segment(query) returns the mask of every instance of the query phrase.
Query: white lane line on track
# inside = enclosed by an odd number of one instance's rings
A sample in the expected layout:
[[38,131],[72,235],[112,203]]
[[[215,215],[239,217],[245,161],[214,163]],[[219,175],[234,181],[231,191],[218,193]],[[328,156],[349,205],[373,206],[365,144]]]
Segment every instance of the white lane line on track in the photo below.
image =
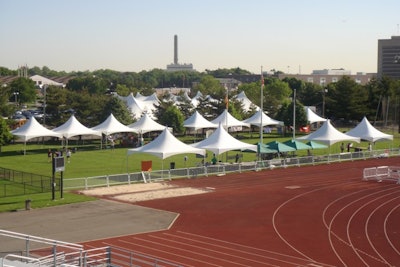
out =
[[[303,258],[293,256],[269,250],[262,249],[244,245],[239,244],[230,242],[223,240],[213,238],[195,234],[185,232],[181,231],[177,231],[177,233],[185,234],[186,235],[193,236],[197,238],[201,238],[209,241],[204,243],[209,244],[210,241],[217,242],[218,242],[232,246],[236,246],[238,247],[240,252],[244,252],[239,248],[247,249],[249,249],[262,253],[269,253],[276,256],[283,257],[299,261],[305,261],[307,262],[307,266],[310,264],[308,259],[307,260]],[[331,266],[333,267],[333,265],[323,264],[325,263],[319,263],[315,261],[314,260],[312,264],[318,264],[318,266],[323,266],[328,267],[326,266]],[[249,253],[256,255],[260,256],[259,254],[255,253]],[[214,245],[217,246],[219,245]]]
[[[188,265],[188,264],[176,261],[177,260],[171,261],[171,260],[160,256],[154,257],[154,255],[146,253],[141,252],[137,250],[134,252],[140,253],[147,256],[163,260],[168,262],[172,262],[178,264],[182,266],[189,267],[197,267],[193,265]],[[132,248],[130,247],[119,246],[113,243],[103,242],[101,243],[105,245],[118,248],[124,250],[133,251],[129,248]],[[176,257],[186,258],[187,259],[192,259],[180,255],[174,254]],[[140,247],[147,248],[147,247],[134,243],[135,247]],[[222,266],[206,263],[210,266],[211,265],[218,267],[222,267]],[[124,240],[119,240],[120,242],[125,243],[127,243],[122,241]],[[160,250],[157,251],[165,253],[164,251]],[[169,253],[167,254],[171,254],[173,253]]]
[[396,209],[400,208],[400,205],[398,205],[392,208],[392,209],[387,215],[384,222],[384,230],[385,236],[388,241],[390,245],[397,254],[400,255],[400,251],[395,247],[390,238],[387,231],[387,225],[388,219],[391,215]]
[[[395,200],[400,198],[400,196],[398,196],[396,197],[391,199],[381,204],[372,211],[368,217],[365,223],[365,233],[367,237],[367,239],[370,245],[378,256],[380,257],[382,261],[388,265],[391,265],[379,252],[374,245],[370,237],[368,230],[368,228],[370,220],[375,213],[376,212],[381,208],[389,203],[394,201]],[[387,216],[386,214],[385,221],[386,221]],[[397,193],[399,192],[395,192],[392,194]],[[384,226],[383,228],[385,228]]]
[[381,192],[386,191],[393,190],[393,186],[388,185],[384,187],[389,189],[382,190],[378,192],[374,192],[371,194],[365,195],[361,198],[352,201],[346,205],[345,206],[341,206],[342,208],[336,212],[329,222],[329,224],[326,223],[326,212],[331,206],[339,201],[352,196],[358,194],[372,190],[374,188],[370,188],[353,192],[349,194],[343,196],[330,203],[325,209],[323,213],[324,219],[323,217],[324,223],[328,229],[328,236],[331,247],[334,252],[336,256],[341,262],[344,266],[347,266],[343,259],[339,254],[336,249],[333,243],[332,237],[335,237],[340,241],[347,246],[351,246],[351,244],[342,238],[332,230],[333,226],[334,223],[337,217],[346,209],[355,203],[361,200]]
[[[332,230],[332,226],[337,216],[349,206],[350,204],[347,205],[343,207],[338,211],[335,214],[331,219],[329,223],[327,223],[326,214],[330,207],[337,203],[338,202],[354,195],[369,191],[371,190],[371,188],[367,188],[367,189],[357,191],[340,197],[330,203],[326,207],[324,210],[322,215],[324,224],[328,231],[328,236],[330,244],[331,247],[336,256],[341,262],[345,266],[347,266],[337,251],[333,243],[332,237],[334,237],[345,245],[350,246],[350,245],[347,241],[343,239]],[[391,186],[389,190],[392,188]]]
[[[123,240],[119,241],[128,244],[133,244],[131,245],[146,247],[144,248],[149,249],[177,256],[194,261],[201,262],[199,263],[216,266],[221,266],[219,265],[213,264],[207,261],[200,260],[192,257],[187,257],[182,255],[182,253],[173,253],[165,251],[166,250],[156,249],[155,247],[151,247],[143,245],[145,243],[150,244],[154,244],[158,247],[171,248],[176,250],[177,248],[173,246],[170,246],[165,244],[161,244],[157,242],[151,241],[150,240],[136,237],[133,237],[134,240],[138,240],[142,242],[141,244],[135,243],[129,241]],[[246,263],[246,265],[231,261],[212,256],[205,254],[200,253],[185,249],[179,249],[179,251],[188,253],[209,258],[213,260],[222,261],[227,263],[231,266],[248,266]],[[278,267],[279,266],[273,265],[270,266],[274,266]]]
[[[386,262],[362,250],[355,247],[350,234],[350,227],[352,222],[354,218],[361,210],[377,200],[385,197],[386,196],[397,193],[397,190],[396,192],[388,193],[375,198],[365,203],[356,210],[349,219],[347,225],[347,237],[351,247],[352,248],[354,252],[365,265],[365,266],[369,266],[368,264],[360,254],[362,254],[377,261],[387,264]],[[379,192],[375,193],[377,194],[381,192]],[[375,195],[375,194],[371,194],[371,195]]]
[[[213,244],[192,239],[186,238],[181,237],[176,235],[168,234],[164,234],[170,237],[181,238],[185,240],[185,241],[189,241],[198,243],[203,244],[210,247],[215,247],[231,251],[238,254],[235,254],[223,252],[202,246],[195,245],[191,245],[186,242],[178,241],[173,241],[167,238],[163,238],[159,236],[152,236],[153,238],[164,241],[186,246],[189,247],[211,252],[225,256],[228,256],[235,259],[245,260],[249,262],[266,265],[271,266],[280,266],[273,264],[269,264],[264,261],[261,261],[245,257],[239,256],[239,253],[244,254],[250,255],[254,257],[256,256],[260,258],[268,259],[272,259],[276,261],[280,261],[285,263],[294,265],[295,263],[275,259],[275,258],[263,256],[258,254],[249,253],[235,249],[232,249],[228,247]],[[217,259],[226,261],[230,263],[232,262],[228,261],[219,257],[216,257]],[[209,257],[207,254],[198,253],[202,255]],[[192,253],[194,253],[193,250],[188,250]],[[236,265],[237,264],[235,260]]]
[[310,260],[316,262],[312,258],[306,255],[288,242],[279,231],[277,226],[276,219],[277,215],[280,210],[281,209],[290,202],[291,202],[299,198],[309,194],[328,189],[339,184],[343,184],[343,182],[334,182],[330,183],[325,183],[326,186],[309,191],[303,193],[295,196],[296,197],[291,198],[284,202],[278,207],[276,209],[273,214],[272,220],[272,224],[274,229],[276,233],[283,242],[288,245],[291,249],[295,251],[304,257]]

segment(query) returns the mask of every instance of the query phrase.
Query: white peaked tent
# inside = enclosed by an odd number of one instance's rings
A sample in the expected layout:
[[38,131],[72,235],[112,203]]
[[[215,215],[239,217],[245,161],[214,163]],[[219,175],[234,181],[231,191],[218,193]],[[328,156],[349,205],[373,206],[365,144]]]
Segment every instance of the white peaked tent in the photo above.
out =
[[142,134],[153,131],[163,131],[165,128],[166,127],[162,125],[153,120],[147,113],[143,113],[142,117],[136,122],[132,124],[128,125],[128,127],[132,129],[141,134]]
[[72,115],[68,120],[68,121],[53,130],[55,132],[60,134],[65,138],[68,140],[69,138],[80,135],[89,135],[102,136],[101,132],[93,130],[83,125],[76,119],[74,115]]
[[354,128],[346,133],[347,135],[361,138],[362,140],[366,140],[371,142],[375,142],[381,140],[393,140],[393,135],[386,134],[378,130],[372,126],[366,117],[364,117],[362,121]]
[[343,141],[353,141],[358,143],[360,142],[360,138],[351,136],[343,133],[339,131],[331,125],[330,120],[326,120],[326,122],[316,131],[308,135],[297,138],[297,139],[302,140],[316,141],[324,143],[330,146],[330,145]]
[[202,94],[200,91],[197,91],[196,95],[191,99],[191,102],[194,107],[197,107],[199,103],[199,99],[204,96]]
[[162,159],[168,158],[168,157],[180,154],[186,154],[191,153],[205,156],[205,150],[193,147],[184,143],[178,140],[165,126],[163,132],[155,139],[149,143],[141,147],[132,149],[128,149],[127,155],[130,155],[134,153],[145,153],[153,155],[158,157]]
[[307,118],[307,122],[308,120],[310,124],[317,122],[323,122],[327,120],[327,119],[321,117],[314,112],[312,111],[310,107],[305,107],[306,114]]
[[251,124],[240,121],[235,118],[225,109],[217,118],[211,121],[211,123],[218,125],[222,124],[222,126],[226,128],[235,127],[242,127],[242,126],[246,127],[250,127],[250,125]]
[[26,147],[26,141],[33,138],[42,137],[57,137],[61,138],[63,136],[62,135],[46,128],[37,122],[37,120],[32,116],[25,124],[18,128],[12,131],[11,132],[12,135],[16,136],[24,141],[24,153],[25,155]]
[[232,136],[223,128],[222,124],[219,125],[215,132],[213,133],[206,139],[197,143],[191,144],[191,146],[211,151],[215,154],[218,155],[228,151],[235,150],[248,150],[257,151],[257,145],[254,145],[239,141]]
[[108,118],[103,122],[100,124],[96,126],[91,128],[93,130],[98,131],[106,135],[109,135],[114,133],[129,132],[138,132],[134,129],[130,128],[127,126],[123,124],[116,119],[113,114],[110,114]]
[[243,108],[245,111],[249,111],[250,110],[253,105],[257,111],[258,110],[261,109],[256,105],[251,102],[246,95],[244,91],[241,91],[237,96],[236,94],[236,99],[242,102]]
[[28,141],[30,139],[40,137],[57,137],[61,138],[63,136],[62,135],[46,128],[37,122],[37,120],[32,116],[25,124],[20,127],[16,129],[11,131],[12,135],[16,136],[24,141]]
[[219,126],[207,120],[197,111],[195,111],[195,113],[187,119],[185,120],[183,125],[187,128],[192,128],[195,130],[206,128],[216,128]]
[[275,120],[271,118],[259,109],[254,115],[247,119],[242,122],[248,123],[255,126],[260,127],[261,123],[261,115],[262,117],[262,126],[275,125],[283,125],[285,124],[281,121]]

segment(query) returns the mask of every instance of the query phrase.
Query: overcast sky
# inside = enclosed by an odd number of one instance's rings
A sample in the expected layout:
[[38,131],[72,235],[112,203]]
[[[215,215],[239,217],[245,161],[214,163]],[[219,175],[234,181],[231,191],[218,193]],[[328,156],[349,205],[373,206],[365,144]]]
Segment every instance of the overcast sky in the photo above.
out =
[[19,65],[46,66],[53,70],[78,71],[108,69],[137,72],[157,68],[165,69],[167,64],[173,63],[173,36],[178,35],[179,63],[192,63],[195,69],[199,71],[239,67],[259,74],[261,66],[266,70],[277,69],[285,72],[307,74],[317,69],[343,68],[355,72],[377,72],[377,39],[387,39],[399,34],[400,0],[365,1],[349,0],[245,0],[107,0],[0,0],[0,66],[16,70]]

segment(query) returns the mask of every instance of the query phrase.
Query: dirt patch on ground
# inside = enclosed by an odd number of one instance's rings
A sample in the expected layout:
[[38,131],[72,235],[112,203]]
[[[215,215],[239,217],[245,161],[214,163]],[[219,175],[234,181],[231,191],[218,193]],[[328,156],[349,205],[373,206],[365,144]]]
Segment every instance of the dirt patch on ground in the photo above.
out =
[[97,188],[86,190],[80,191],[80,193],[91,196],[106,197],[109,199],[112,199],[130,202],[137,202],[149,200],[167,198],[183,196],[199,194],[210,192],[210,189],[203,189],[187,187],[180,187],[172,185],[165,183],[146,183],[144,184],[137,184],[125,185],[106,187]]

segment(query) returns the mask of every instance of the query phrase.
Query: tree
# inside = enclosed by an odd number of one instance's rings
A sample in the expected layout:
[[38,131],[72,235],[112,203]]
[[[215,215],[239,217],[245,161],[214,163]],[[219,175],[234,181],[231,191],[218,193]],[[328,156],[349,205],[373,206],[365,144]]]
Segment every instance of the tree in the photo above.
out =
[[102,109],[102,114],[99,118],[101,122],[105,120],[110,114],[113,114],[116,119],[120,122],[125,125],[130,125],[133,121],[132,117],[129,111],[124,103],[119,99],[115,97],[109,97],[105,104],[105,105]]
[[0,154],[2,150],[2,146],[8,143],[12,140],[13,137],[7,124],[5,120],[0,116]]
[[195,91],[199,91],[204,95],[209,95],[216,99],[224,99],[224,98],[226,94],[226,89],[222,86],[218,80],[213,77],[209,75],[205,75],[201,80],[195,87]]
[[30,103],[35,101],[36,100],[36,96],[35,83],[31,79],[22,77],[20,77],[11,82],[10,87],[10,92],[13,94],[17,94],[15,98],[15,95],[10,95],[10,99],[11,99],[18,102],[15,104],[22,103]]
[[360,119],[366,114],[367,110],[366,106],[367,96],[367,92],[365,88],[363,88],[348,76],[345,76],[336,83],[330,84],[328,94],[332,100],[329,104],[329,111],[331,114],[335,114],[336,118],[340,118],[348,121],[356,118]]
[[[289,103],[284,103],[279,110],[277,116],[276,116],[278,120],[283,121],[285,125],[289,125],[293,126],[293,121],[294,117],[293,110],[293,102]],[[295,115],[296,123],[295,122],[296,128],[297,128],[308,125],[307,116],[303,105],[297,101],[296,102],[296,108],[295,106],[296,117]]]
[[287,83],[280,80],[276,78],[268,78],[264,87],[264,98],[263,96],[264,101],[263,106],[266,111],[273,117],[275,117],[279,108],[290,101],[290,96],[292,93],[292,91]]
[[179,109],[174,105],[171,104],[166,107],[164,112],[158,118],[158,122],[163,125],[165,125],[169,127],[171,127],[178,133],[183,133],[185,129],[183,125],[184,119],[183,115]]

